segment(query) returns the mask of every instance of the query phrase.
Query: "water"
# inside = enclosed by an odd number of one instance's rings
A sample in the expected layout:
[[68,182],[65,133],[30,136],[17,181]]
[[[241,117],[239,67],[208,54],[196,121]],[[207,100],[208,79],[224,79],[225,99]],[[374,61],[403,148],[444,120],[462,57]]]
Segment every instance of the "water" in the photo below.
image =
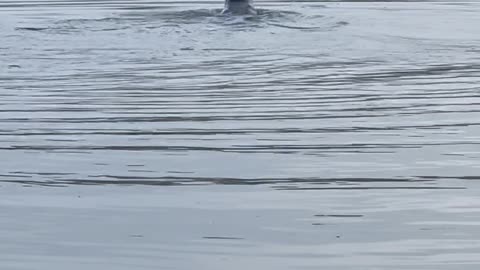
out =
[[221,16],[222,1],[65,1],[26,1],[1,1],[0,6],[0,261],[3,269],[227,269],[472,269],[480,267],[479,217],[480,141],[480,55],[479,2],[308,2],[272,1],[256,3],[260,13],[256,16]]

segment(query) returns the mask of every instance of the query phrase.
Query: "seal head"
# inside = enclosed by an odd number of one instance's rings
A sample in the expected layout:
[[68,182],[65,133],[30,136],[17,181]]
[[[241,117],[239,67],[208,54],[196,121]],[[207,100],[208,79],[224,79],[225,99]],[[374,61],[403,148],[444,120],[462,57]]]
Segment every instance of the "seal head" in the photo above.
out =
[[222,12],[222,14],[238,14],[242,15],[247,14],[253,14],[253,15],[257,14],[257,10],[253,7],[252,0],[225,0],[225,6]]

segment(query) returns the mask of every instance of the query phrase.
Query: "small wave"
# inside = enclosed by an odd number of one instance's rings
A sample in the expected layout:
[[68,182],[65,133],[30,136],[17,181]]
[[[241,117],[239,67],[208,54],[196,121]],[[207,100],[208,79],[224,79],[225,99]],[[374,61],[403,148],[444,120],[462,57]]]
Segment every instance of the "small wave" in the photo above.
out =
[[[438,185],[438,180],[451,180],[478,179],[478,176],[462,176],[454,177],[432,176],[424,176],[397,178],[378,178],[373,177],[369,178],[355,177],[344,178],[302,177],[266,177],[252,178],[218,177],[182,176],[154,176],[128,175],[91,175],[84,177],[71,173],[61,173],[47,172],[49,173],[23,172],[19,171],[6,174],[0,174],[0,183],[4,182],[19,183],[33,185],[59,185],[63,186],[78,185],[135,185],[158,186],[188,186],[211,185],[265,185],[278,190],[296,190],[323,189],[327,190],[332,189],[442,189],[452,189],[466,188],[462,185],[442,186]],[[334,217],[334,215],[317,215],[317,217]],[[355,217],[351,215],[343,215],[343,217]],[[390,184],[394,186],[386,186]]]
[[253,30],[261,28],[268,28],[277,27],[295,30],[321,31],[333,29],[337,27],[348,25],[348,22],[341,21],[337,21],[333,18],[325,17],[321,15],[307,16],[301,13],[290,11],[263,9],[259,9],[257,15],[240,15],[222,14],[221,9],[196,9],[192,10],[173,11],[153,10],[118,13],[111,16],[99,18],[87,18],[65,19],[55,21],[46,26],[39,27],[35,26],[29,26],[17,27],[16,30],[21,31],[30,31],[47,32],[51,34],[72,34],[87,31],[85,32],[121,31],[133,29],[133,31],[161,29],[181,29],[190,25],[195,26],[202,25],[205,27],[213,26],[209,31],[226,30],[222,27],[228,27],[228,30]]
[[50,29],[47,27],[16,27],[15,30],[20,31],[44,31]]
[[108,18],[92,19],[67,19],[56,21],[47,26],[42,27],[30,26],[16,27],[15,30],[18,31],[26,31],[41,32],[51,34],[67,34],[76,33],[84,31],[114,31],[127,29],[131,27],[127,22],[119,18],[107,17]]

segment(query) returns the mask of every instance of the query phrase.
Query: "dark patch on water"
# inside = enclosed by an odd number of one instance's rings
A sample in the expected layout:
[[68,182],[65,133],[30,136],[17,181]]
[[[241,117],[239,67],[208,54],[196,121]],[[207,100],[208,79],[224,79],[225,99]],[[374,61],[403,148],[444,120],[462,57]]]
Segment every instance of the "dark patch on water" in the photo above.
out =
[[315,217],[330,217],[347,218],[357,218],[362,217],[365,215],[351,214],[321,214],[317,214],[319,215],[315,215]]
[[44,31],[50,29],[47,27],[18,27],[14,29],[17,29],[15,30],[22,31]]

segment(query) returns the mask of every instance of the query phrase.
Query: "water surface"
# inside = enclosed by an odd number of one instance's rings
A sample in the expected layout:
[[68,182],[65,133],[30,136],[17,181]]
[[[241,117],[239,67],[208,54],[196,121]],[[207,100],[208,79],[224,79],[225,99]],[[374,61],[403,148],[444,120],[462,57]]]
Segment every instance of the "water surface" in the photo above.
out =
[[357,2],[275,1],[257,2],[258,16],[221,16],[222,1],[88,1],[1,1],[0,8],[0,259],[7,269],[193,269],[319,269],[478,269],[480,247],[478,236],[480,157],[480,31],[478,27],[479,2]]

